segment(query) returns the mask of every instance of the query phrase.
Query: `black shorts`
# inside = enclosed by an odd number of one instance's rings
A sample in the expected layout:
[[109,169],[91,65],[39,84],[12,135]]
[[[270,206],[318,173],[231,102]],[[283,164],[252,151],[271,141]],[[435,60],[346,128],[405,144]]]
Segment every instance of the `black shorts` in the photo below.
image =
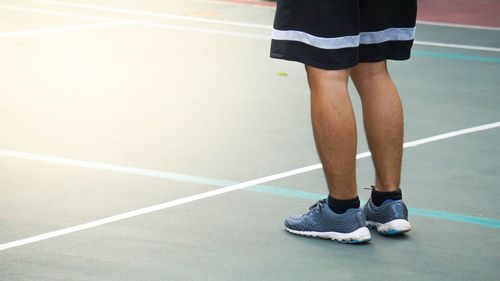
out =
[[271,51],[272,58],[296,61],[315,67],[330,70],[349,68],[360,62],[376,62],[389,59],[396,60],[407,60],[410,56],[410,51],[414,40],[417,6],[416,0],[278,0],[272,36]]

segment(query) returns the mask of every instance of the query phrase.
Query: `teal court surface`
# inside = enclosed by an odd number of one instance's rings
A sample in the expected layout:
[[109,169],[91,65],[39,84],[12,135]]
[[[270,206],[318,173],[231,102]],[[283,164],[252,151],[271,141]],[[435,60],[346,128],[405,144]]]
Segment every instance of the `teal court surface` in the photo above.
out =
[[[402,187],[414,229],[406,235],[393,238],[383,237],[372,231],[372,241],[362,245],[349,245],[291,235],[284,231],[283,220],[289,215],[302,213],[317,200],[326,196],[326,185],[314,144],[309,114],[309,94],[302,64],[268,59],[274,9],[267,5],[248,5],[235,2],[194,0],[168,1],[108,0],[104,1],[0,0],[0,280],[425,280],[497,280],[500,273],[500,28],[426,23],[419,23],[411,61],[388,63],[405,105],[405,148]],[[362,128],[360,100],[351,84],[351,95],[358,118],[358,189],[361,200],[368,199],[374,174]]]

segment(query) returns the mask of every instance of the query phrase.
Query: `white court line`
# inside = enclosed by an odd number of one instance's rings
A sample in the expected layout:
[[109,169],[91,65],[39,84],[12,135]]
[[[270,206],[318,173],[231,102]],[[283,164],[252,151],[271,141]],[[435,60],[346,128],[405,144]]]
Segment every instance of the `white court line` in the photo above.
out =
[[[126,219],[158,211],[215,196],[280,179],[318,169],[322,168],[322,164],[316,164],[264,177],[229,186],[159,204],[104,218],[71,227],[66,228],[6,243],[0,245],[0,251],[9,249],[53,238],[84,230]],[[65,158],[42,155],[10,150],[0,149],[0,155],[8,157],[18,158],[74,166],[132,174],[141,174],[145,176],[151,176],[155,174],[161,174],[167,172],[129,167],[103,163],[85,161]],[[500,122],[492,123],[442,134],[427,138],[405,143],[403,147],[407,148],[438,141],[458,136],[500,127]],[[366,158],[370,156],[370,152],[366,152],[357,154],[356,159]]]
[[190,2],[195,2],[209,4],[217,4],[229,6],[237,6],[254,7],[258,8],[275,9],[276,7],[264,5],[256,5],[251,3],[233,2],[228,1],[212,0],[185,0],[183,1]]
[[153,23],[150,23],[151,20],[123,20],[119,21],[89,24],[75,25],[71,25],[59,27],[35,29],[30,30],[18,31],[0,32],[0,38],[18,37],[63,32],[82,30],[91,29],[95,29],[103,27],[125,25],[137,25],[137,24],[149,27],[162,28],[174,30],[180,30],[212,34],[223,35],[238,37],[270,40],[270,35],[268,36],[253,34],[227,31],[201,28],[197,28],[185,26]]
[[403,147],[405,148],[418,146],[419,145],[442,140],[458,136],[472,133],[500,127],[500,120],[499,122],[495,122],[479,126],[464,129],[450,132],[448,133],[438,135],[418,140],[405,143],[404,143]]
[[[91,9],[96,9],[108,11],[112,12],[127,13],[140,13],[144,15],[157,16],[165,17],[166,16],[170,16],[172,15],[151,12],[143,11],[138,11],[127,9],[116,8],[100,6],[100,5],[83,4],[79,4],[60,1],[46,0],[26,0],[28,1],[49,4],[69,6],[73,7]],[[418,20],[417,24],[438,26],[451,27],[464,28],[485,30],[500,31],[499,27],[463,24],[428,21]],[[188,0],[191,2],[197,2],[201,3],[212,4],[233,5],[275,9],[276,8],[272,7],[261,5],[254,5],[243,3],[232,2],[218,1],[196,0]],[[247,23],[245,24],[248,26],[267,28],[271,28],[270,26],[258,25]],[[185,17],[186,20],[193,17]]]
[[[232,26],[247,27],[272,30],[272,26],[249,23],[228,21],[201,18],[162,13],[143,11],[139,11],[121,8],[115,8],[103,6],[87,4],[68,3],[68,2],[49,0],[23,0],[27,1],[55,5],[59,5],[79,8],[88,9],[118,13],[134,14],[136,15],[157,17],[166,19],[191,21],[207,23],[212,23]],[[184,26],[156,24],[144,24],[145,26],[166,28],[207,33],[242,37],[263,39],[270,40],[270,35],[268,36],[253,35],[248,33],[224,31],[220,30],[201,28],[196,28]],[[420,45],[449,48],[486,51],[500,52],[500,48],[490,47],[485,46],[467,45],[447,43],[437,42],[420,41],[416,40],[413,44]]]
[[73,25],[59,27],[38,29],[28,30],[24,31],[0,32],[0,38],[18,37],[25,36],[44,34],[71,31],[83,30],[114,26],[127,25],[139,24],[150,20],[121,20],[117,21],[89,24]]
[[447,43],[432,42],[426,41],[422,41],[416,40],[415,39],[414,44],[418,45],[431,46],[437,47],[454,48],[459,49],[476,50],[485,51],[500,52],[500,48],[490,47],[480,46],[470,45],[466,45]]
[[[146,26],[153,27],[178,30],[183,30],[187,31],[204,33],[226,35],[246,38],[250,38],[267,40],[271,40],[271,35],[263,35],[253,34],[241,32],[236,32],[219,30],[208,28],[200,28],[183,26],[177,25],[173,25],[158,23],[152,23],[144,22],[139,24]],[[416,45],[420,45],[438,47],[450,48],[472,50],[487,51],[496,52],[500,52],[500,48],[470,45],[465,45],[445,43],[436,42],[420,41],[417,40],[413,42]]]
[[425,21],[419,20],[418,19],[417,24],[427,25],[436,26],[452,27],[463,28],[474,29],[483,30],[500,31],[500,27],[483,26],[479,25],[460,24],[454,23],[437,22],[433,21]]
[[87,4],[81,4],[65,2],[61,1],[43,0],[23,0],[25,1],[64,6],[95,10],[134,15],[148,16],[173,20],[179,20],[209,23],[245,27],[257,28],[266,29],[270,29],[270,26],[251,23],[237,22],[227,21],[188,16],[179,15],[146,11],[134,10],[122,8],[116,8],[104,6]]
[[122,20],[124,19],[115,18],[103,17],[99,16],[87,15],[78,14],[63,12],[46,10],[44,9],[38,9],[18,6],[6,5],[0,5],[0,9],[16,11],[34,13],[38,14],[53,15],[61,16],[65,17],[78,18],[94,20],[111,20],[115,21],[118,20]]
[[[30,30],[26,31],[4,32],[0,33],[0,38],[26,36],[47,33],[63,32],[97,28],[101,27],[132,24],[139,24],[144,26],[169,29],[174,30],[180,30],[212,34],[225,35],[229,36],[267,40],[271,40],[271,35],[261,35],[241,32],[227,31],[208,28],[199,28],[186,26],[157,23],[151,23],[150,20],[123,20],[120,21],[105,23],[76,25],[52,28]],[[473,50],[487,51],[500,52],[500,48],[486,47],[482,46],[464,45],[422,41],[415,41],[414,44],[419,45],[450,48]],[[102,19],[111,20],[113,18],[100,18]],[[66,14],[65,16],[70,16],[70,14]]]
[[215,0],[185,0],[183,1],[190,2],[195,2],[207,4],[216,4],[228,6],[240,6],[246,7],[259,8],[275,10],[276,8],[275,6],[267,5],[262,5],[250,3],[236,2],[223,1]]
[[213,34],[224,35],[236,37],[248,38],[268,40],[271,40],[271,35],[261,35],[248,33],[229,31],[219,30],[208,28],[200,28],[192,27],[177,25],[173,25],[158,23],[154,23],[144,22],[139,24],[141,25],[151,27],[161,28],[175,30],[181,30],[195,32]]
[[[443,22],[430,21],[422,20],[417,20],[417,24],[425,25],[438,26],[450,27],[463,28],[472,29],[485,30],[500,31],[500,27],[485,26],[481,25],[463,24]],[[273,6],[261,5],[253,5],[248,3],[234,2],[223,1],[213,0],[183,0],[189,2],[195,2],[209,4],[217,4],[231,6],[244,6],[256,8],[272,9],[273,10],[277,8]]]

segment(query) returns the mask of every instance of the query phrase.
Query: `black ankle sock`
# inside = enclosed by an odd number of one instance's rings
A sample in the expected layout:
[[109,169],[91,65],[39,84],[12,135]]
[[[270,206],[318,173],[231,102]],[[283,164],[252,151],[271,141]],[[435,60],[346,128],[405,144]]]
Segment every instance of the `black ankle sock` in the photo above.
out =
[[360,202],[358,196],[353,199],[343,200],[339,200],[334,198],[330,196],[328,196],[328,200],[327,201],[329,208],[333,211],[338,214],[342,214],[346,212],[347,209],[354,208],[359,208],[360,206]]
[[401,189],[395,190],[397,191],[387,192],[382,192],[376,191],[374,187],[372,185],[372,190],[371,195],[372,201],[377,207],[381,205],[385,200],[390,199],[396,200],[401,199],[402,199],[402,194]]

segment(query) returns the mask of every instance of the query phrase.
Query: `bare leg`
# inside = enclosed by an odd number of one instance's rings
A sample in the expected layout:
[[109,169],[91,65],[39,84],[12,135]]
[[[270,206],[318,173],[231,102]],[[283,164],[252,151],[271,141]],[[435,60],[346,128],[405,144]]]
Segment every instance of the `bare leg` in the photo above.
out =
[[373,63],[361,63],[351,69],[351,77],[361,98],[363,111],[363,120],[369,146],[372,156],[376,172],[375,187],[376,191],[394,191],[398,189],[400,184],[403,142],[403,111],[398,92],[388,72],[386,62]]
[[349,75],[349,69],[343,70],[329,71],[316,68],[310,66],[306,66],[308,81],[311,93],[311,114],[314,136],[319,156],[321,160],[328,185],[330,195],[336,199],[345,200],[357,197],[356,182],[355,158],[357,146],[357,135],[355,118],[347,87]]

